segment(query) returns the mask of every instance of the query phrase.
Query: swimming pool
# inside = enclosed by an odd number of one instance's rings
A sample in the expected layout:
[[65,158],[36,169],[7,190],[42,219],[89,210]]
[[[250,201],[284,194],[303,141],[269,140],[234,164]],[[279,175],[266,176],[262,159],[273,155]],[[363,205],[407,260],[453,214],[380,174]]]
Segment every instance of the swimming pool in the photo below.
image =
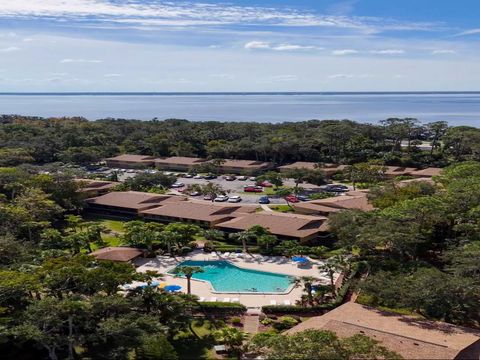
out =
[[295,278],[287,275],[240,268],[226,261],[199,261],[187,260],[176,266],[197,266],[202,268],[205,272],[194,274],[192,278],[210,282],[215,292],[266,293],[284,293],[289,290]]

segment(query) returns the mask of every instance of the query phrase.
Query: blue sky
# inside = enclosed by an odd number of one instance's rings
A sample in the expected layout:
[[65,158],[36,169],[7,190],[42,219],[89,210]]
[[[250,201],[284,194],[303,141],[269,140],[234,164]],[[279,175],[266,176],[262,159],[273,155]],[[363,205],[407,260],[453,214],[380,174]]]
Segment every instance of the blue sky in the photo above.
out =
[[219,1],[93,0],[0,0],[0,91],[339,91],[480,90],[480,0],[271,0],[263,1],[241,0]]

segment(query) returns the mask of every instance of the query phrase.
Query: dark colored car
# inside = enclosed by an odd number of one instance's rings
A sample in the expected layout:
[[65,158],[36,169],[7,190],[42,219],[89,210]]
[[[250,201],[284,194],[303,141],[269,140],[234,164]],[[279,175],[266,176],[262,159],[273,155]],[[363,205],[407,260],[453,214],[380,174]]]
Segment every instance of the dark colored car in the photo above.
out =
[[311,199],[307,196],[302,195],[298,195],[297,198],[298,200],[303,201],[308,201]]
[[209,180],[216,179],[217,177],[216,175],[212,174],[206,174],[208,175],[204,176],[204,179]]
[[234,176],[226,176],[225,179],[227,181],[233,181],[237,178]]
[[260,203],[258,204],[269,204],[270,202],[269,198],[266,196],[262,196],[263,197],[260,197],[258,202]]

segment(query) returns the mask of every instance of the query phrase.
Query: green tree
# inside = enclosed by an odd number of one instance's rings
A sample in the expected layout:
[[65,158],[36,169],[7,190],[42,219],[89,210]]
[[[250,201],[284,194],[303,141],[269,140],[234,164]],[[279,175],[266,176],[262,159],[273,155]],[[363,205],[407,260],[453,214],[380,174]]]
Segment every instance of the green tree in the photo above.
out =
[[229,351],[237,356],[237,359],[241,359],[242,353],[243,343],[247,338],[247,334],[241,331],[236,328],[230,327],[225,327],[215,332],[215,338],[221,343],[225,344],[225,345]]
[[187,294],[191,294],[191,279],[194,274],[204,272],[203,268],[196,266],[179,266],[174,269],[174,273],[181,276],[184,275],[187,280]]

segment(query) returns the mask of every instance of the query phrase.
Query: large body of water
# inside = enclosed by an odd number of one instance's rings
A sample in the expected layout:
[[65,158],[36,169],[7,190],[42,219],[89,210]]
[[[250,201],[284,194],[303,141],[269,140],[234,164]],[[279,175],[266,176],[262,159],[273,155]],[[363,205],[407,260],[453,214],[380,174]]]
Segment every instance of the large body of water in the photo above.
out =
[[0,114],[15,114],[47,117],[74,116],[82,116],[91,120],[110,117],[146,120],[176,118],[198,121],[239,121],[272,122],[299,121],[313,119],[348,119],[364,122],[374,122],[391,117],[413,117],[425,122],[444,120],[453,125],[465,125],[480,126],[480,92],[456,93],[443,93],[187,93],[85,93],[67,94],[63,93],[35,94],[0,94]]

